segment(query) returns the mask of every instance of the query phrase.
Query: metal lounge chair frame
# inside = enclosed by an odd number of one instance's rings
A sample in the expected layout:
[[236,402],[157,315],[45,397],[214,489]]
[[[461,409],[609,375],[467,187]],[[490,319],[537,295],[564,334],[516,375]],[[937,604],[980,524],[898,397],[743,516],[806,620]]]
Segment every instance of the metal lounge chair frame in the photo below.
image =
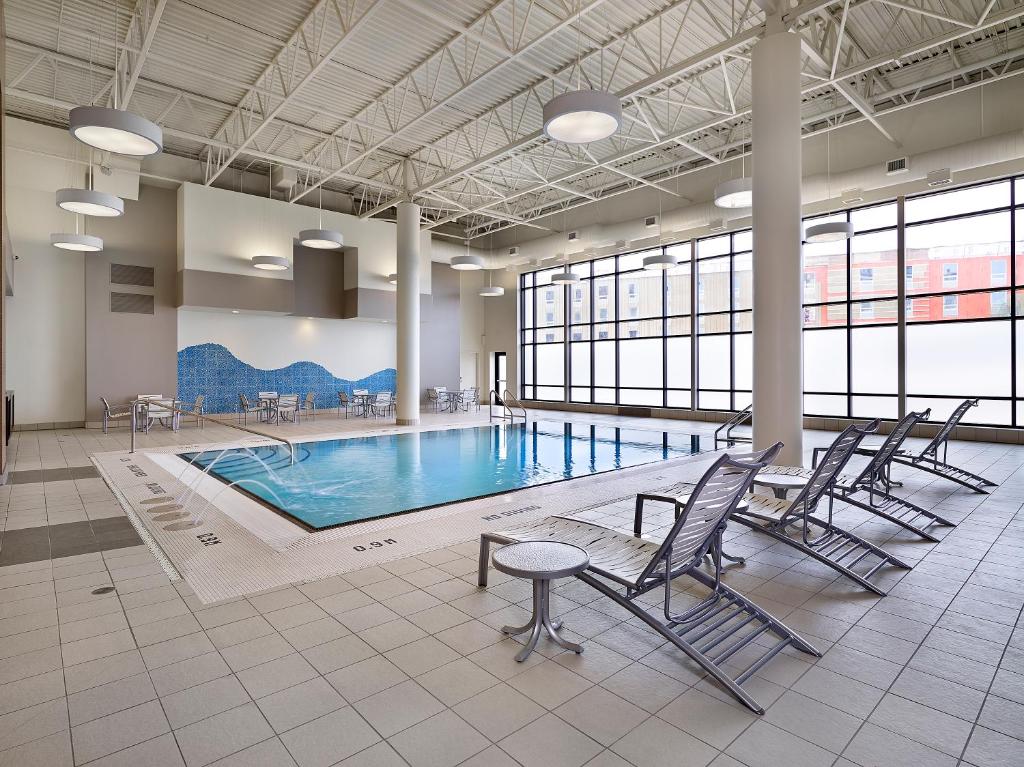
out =
[[[486,587],[489,544],[531,540],[558,540],[584,547],[590,555],[590,566],[576,577],[617,603],[689,657],[752,711],[763,714],[763,707],[743,689],[742,684],[789,645],[819,657],[820,653],[809,643],[744,596],[722,583],[721,542],[727,520],[767,458],[778,453],[781,443],[746,460],[721,455],[700,479],[668,534],[661,541],[632,536],[577,519],[555,516],[503,532],[481,534],[479,584]],[[673,611],[673,580],[685,574],[710,590],[710,595],[680,612]],[[659,587],[664,590],[662,617],[648,611],[636,598]],[[699,568],[707,554],[712,558],[713,575]],[[768,645],[757,642],[771,631],[779,640]],[[723,665],[731,659],[735,674],[731,676]]]
[[923,538],[934,542],[940,540],[928,530],[935,525],[955,527],[955,523],[889,492],[893,484],[890,477],[891,464],[913,427],[929,416],[930,410],[911,412],[898,422],[881,446],[874,453],[861,473],[846,483],[837,482],[829,492],[836,498],[881,517]]
[[[856,535],[833,524],[833,491],[842,470],[854,454],[862,439],[878,429],[877,419],[862,427],[848,426],[833,442],[816,468],[810,475],[806,484],[792,501],[754,494],[746,497],[747,505],[739,507],[732,515],[733,520],[775,539],[828,566],[872,592],[884,596],[885,591],[869,580],[887,564],[909,570],[911,566]],[[815,513],[827,497],[827,513],[821,516]],[[867,570],[859,573],[853,569],[863,562],[872,564]],[[787,532],[790,527],[799,527],[799,538]]]
[[719,449],[720,444],[727,448],[732,447],[739,443],[752,443],[752,437],[745,435],[734,435],[733,431],[738,427],[752,423],[752,403],[742,410],[736,413],[714,431],[714,449]]
[[[947,463],[948,439],[970,408],[978,405],[979,399],[965,399],[959,404],[929,443],[916,455],[900,450],[893,456],[892,462],[921,470],[951,481],[978,493],[989,494],[989,488],[998,484],[981,476]],[[864,454],[870,454],[879,448],[872,446],[864,449]]]

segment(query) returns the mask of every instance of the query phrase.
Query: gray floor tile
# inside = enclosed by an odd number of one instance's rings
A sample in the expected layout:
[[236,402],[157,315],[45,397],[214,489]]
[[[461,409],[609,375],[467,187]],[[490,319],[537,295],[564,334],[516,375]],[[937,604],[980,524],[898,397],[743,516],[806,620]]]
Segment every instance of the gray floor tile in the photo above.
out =
[[173,734],[167,733],[130,747],[90,763],[88,767],[147,767],[184,767],[184,762]]
[[224,676],[197,685],[161,698],[161,703],[172,729],[178,729],[249,702],[250,698],[236,677],[232,676]]
[[413,767],[452,767],[462,762],[490,745],[487,740],[449,709],[405,730],[389,739],[390,745]]
[[601,687],[596,686],[589,689],[555,709],[553,713],[596,741],[607,747],[648,718],[648,713]]
[[277,738],[271,738],[234,754],[212,763],[211,767],[295,767],[295,763],[282,742]]
[[759,720],[758,716],[741,704],[724,701],[696,689],[690,689],[659,711],[658,716],[678,728],[719,749],[724,749],[741,733],[754,722]]
[[857,763],[866,767],[886,765],[886,767],[920,767],[924,765],[931,767],[954,767],[957,763],[957,759],[885,729],[866,723],[853,739],[844,752],[844,756]]
[[281,733],[346,706],[345,700],[322,678],[318,677],[272,694],[256,701],[257,705],[276,732]]
[[373,730],[351,707],[345,707],[288,731],[280,737],[300,767],[328,767],[380,741],[380,737]]
[[948,754],[958,758],[970,735],[971,723],[966,721],[894,695],[889,694],[884,697],[867,721]]
[[142,673],[127,678],[84,690],[69,696],[67,702],[71,724],[74,726],[130,708],[155,699],[157,695],[148,674]]
[[199,767],[234,753],[271,737],[274,733],[254,703],[248,704],[229,710],[176,731],[175,736],[188,767]]
[[784,764],[794,767],[824,767],[832,764],[836,757],[830,752],[763,721],[757,721],[747,729],[726,749],[727,753],[750,767],[775,767]]
[[239,679],[254,699],[261,698],[316,677],[318,673],[300,654],[293,654],[244,670],[237,675]]
[[547,714],[500,741],[498,745],[525,767],[580,767],[603,750],[601,745],[552,714]]
[[46,736],[0,752],[0,767],[31,767],[37,765],[41,767],[72,767],[73,763],[70,735],[67,729],[59,732]]
[[169,731],[169,726],[160,704],[155,700],[130,709],[106,716],[72,728],[72,737],[76,762],[87,762],[148,740]]

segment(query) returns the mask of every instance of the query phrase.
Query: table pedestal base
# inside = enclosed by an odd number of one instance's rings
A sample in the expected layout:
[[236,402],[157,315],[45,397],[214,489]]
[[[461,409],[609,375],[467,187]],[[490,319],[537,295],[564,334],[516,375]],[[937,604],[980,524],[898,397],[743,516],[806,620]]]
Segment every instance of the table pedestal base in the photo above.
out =
[[533,581],[533,615],[528,623],[519,627],[503,626],[502,632],[511,636],[521,634],[530,630],[531,634],[528,642],[515,657],[516,661],[521,662],[525,660],[535,648],[540,638],[543,628],[557,645],[577,653],[583,653],[583,647],[577,644],[564,639],[557,632],[562,626],[562,620],[552,620],[549,614],[549,580],[538,579]]

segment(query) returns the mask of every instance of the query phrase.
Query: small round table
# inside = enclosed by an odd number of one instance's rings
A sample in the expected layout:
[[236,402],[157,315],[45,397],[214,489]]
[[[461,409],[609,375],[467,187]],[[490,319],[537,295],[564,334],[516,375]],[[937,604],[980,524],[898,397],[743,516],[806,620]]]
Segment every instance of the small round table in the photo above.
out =
[[801,490],[807,483],[807,479],[798,475],[793,475],[774,473],[760,473],[754,478],[753,485],[771,488],[776,499],[786,499],[788,491],[793,490]]
[[519,627],[503,626],[502,632],[509,635],[517,635],[528,631],[532,632],[529,641],[515,657],[516,661],[523,662],[535,648],[544,628],[551,639],[563,648],[579,653],[583,653],[583,647],[562,638],[558,633],[562,621],[552,621],[549,612],[549,588],[551,580],[573,576],[585,570],[589,563],[589,555],[584,549],[570,544],[554,541],[529,541],[509,544],[498,549],[493,553],[493,564],[498,571],[517,577],[533,579],[533,615],[528,623]]

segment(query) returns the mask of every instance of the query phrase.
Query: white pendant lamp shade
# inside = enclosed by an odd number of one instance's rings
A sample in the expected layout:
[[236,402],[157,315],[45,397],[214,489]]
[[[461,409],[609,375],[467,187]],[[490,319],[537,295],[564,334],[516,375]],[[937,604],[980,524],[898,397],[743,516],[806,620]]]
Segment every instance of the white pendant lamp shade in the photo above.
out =
[[56,203],[61,209],[78,214],[102,217],[114,217],[124,215],[124,201],[116,196],[88,189],[65,188],[57,191],[56,196]]
[[317,249],[336,249],[342,247],[344,243],[343,236],[340,232],[332,230],[322,229],[309,229],[300,231],[299,236],[300,244],[306,247]]
[[805,241],[810,243],[827,242],[849,239],[853,237],[853,226],[851,222],[845,221],[830,221],[812,225],[807,227],[805,233]]
[[554,273],[551,277],[551,282],[554,284],[572,284],[580,282],[580,276],[566,268],[565,271]]
[[397,285],[398,283],[398,273],[392,273],[387,276],[387,280],[390,284]]
[[462,255],[452,257],[451,262],[451,268],[462,271],[468,271],[479,270],[483,268],[484,262],[482,257],[474,255]]
[[288,259],[280,256],[260,255],[252,258],[251,263],[254,268],[266,271],[283,271],[289,269],[290,265]]
[[550,139],[564,143],[581,144],[601,140],[609,137],[619,129],[622,118],[621,102],[616,95],[604,91],[592,90],[577,90],[564,93],[548,101],[543,107],[544,132]]
[[498,297],[504,295],[504,288],[500,286],[484,286],[479,290],[479,295],[483,297]]
[[748,177],[742,177],[724,182],[716,187],[714,197],[715,206],[732,209],[739,208],[747,208],[752,206],[752,179]]
[[663,252],[648,256],[643,259],[643,268],[650,270],[665,270],[676,267],[678,263],[677,258],[667,253]]
[[162,151],[162,131],[160,127],[139,115],[118,109],[102,107],[85,106],[73,108],[69,114],[69,129],[72,135],[80,141],[99,150],[133,156],[147,156],[156,154]]
[[103,247],[103,240],[98,237],[84,234],[72,233],[55,233],[50,235],[51,245],[58,248],[71,251],[92,252],[102,251]]

